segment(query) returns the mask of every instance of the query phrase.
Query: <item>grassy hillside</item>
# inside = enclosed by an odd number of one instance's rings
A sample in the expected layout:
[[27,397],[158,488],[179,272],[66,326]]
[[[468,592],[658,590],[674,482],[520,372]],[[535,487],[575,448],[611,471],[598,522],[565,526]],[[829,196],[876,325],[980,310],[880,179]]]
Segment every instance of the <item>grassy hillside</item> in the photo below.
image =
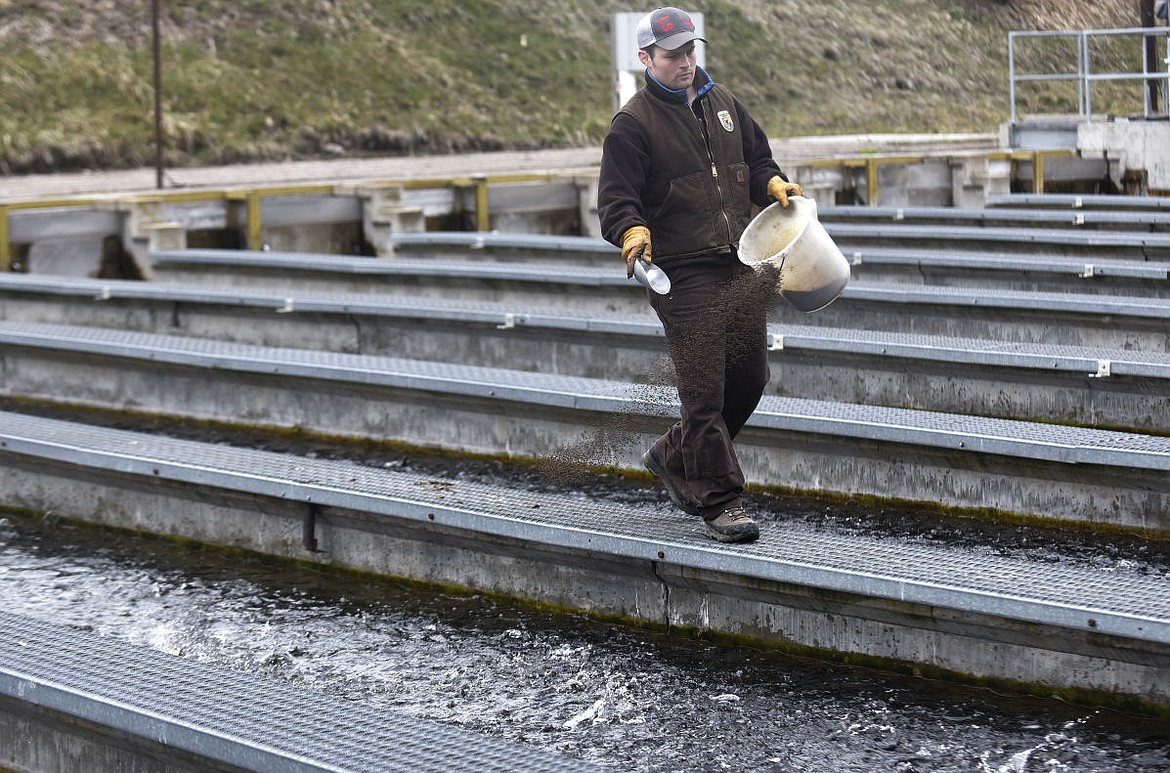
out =
[[[338,152],[390,154],[599,144],[611,114],[610,17],[641,6],[608,0],[186,0],[162,0],[165,133],[169,166],[323,156]],[[701,0],[686,7],[706,14],[709,71],[739,94],[771,135],[805,135],[871,132],[991,131],[1008,116],[1006,31],[1013,29],[1063,29],[1137,26],[1138,0]],[[150,165],[153,159],[150,1],[146,0],[0,0],[0,174]]]

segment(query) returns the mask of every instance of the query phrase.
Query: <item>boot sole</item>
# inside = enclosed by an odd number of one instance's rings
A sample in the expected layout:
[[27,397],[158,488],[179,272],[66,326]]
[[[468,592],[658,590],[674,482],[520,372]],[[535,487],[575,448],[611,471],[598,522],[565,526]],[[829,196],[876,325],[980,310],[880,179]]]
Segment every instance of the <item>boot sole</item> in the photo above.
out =
[[758,528],[746,531],[735,533],[726,533],[715,530],[709,525],[705,525],[705,531],[708,537],[723,543],[742,543],[753,542],[757,540],[759,536]]
[[664,486],[672,502],[680,509],[690,515],[699,516],[700,512],[698,502],[689,500],[674,485],[671,477],[664,467],[653,454],[651,448],[642,454],[642,462],[646,469],[656,476]]

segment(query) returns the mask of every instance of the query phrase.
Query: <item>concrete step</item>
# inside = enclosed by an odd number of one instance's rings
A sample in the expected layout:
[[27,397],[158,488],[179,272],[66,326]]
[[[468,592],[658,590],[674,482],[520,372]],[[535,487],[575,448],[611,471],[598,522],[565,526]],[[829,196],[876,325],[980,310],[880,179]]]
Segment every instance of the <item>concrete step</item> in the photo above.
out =
[[[663,625],[715,630],[815,652],[854,655],[959,674],[966,678],[1005,680],[1102,699],[1170,704],[1170,587],[1163,576],[975,553],[963,548],[832,533],[810,525],[764,522],[758,543],[720,546],[704,536],[695,519],[664,505],[634,505],[563,491],[539,491],[481,482],[115,430],[12,413],[0,413],[0,467],[9,506],[374,572],[464,586]],[[8,646],[0,658],[23,656],[20,647]],[[125,671],[110,663],[117,679]]]
[[[674,387],[443,363],[247,345],[176,336],[23,323],[0,323],[5,397],[214,422],[234,426],[401,443],[467,454],[639,469],[642,450],[678,418]],[[1162,533],[1170,529],[1170,437],[831,401],[766,396],[736,442],[750,484],[776,490],[844,496],[863,495]]]
[[[652,312],[630,313],[526,307],[505,303],[411,300],[367,294],[334,295],[294,291],[287,292],[11,274],[0,276],[0,320],[93,326],[269,346],[441,361],[530,372],[640,382],[665,379],[671,374],[660,323]],[[793,324],[769,325],[772,377],[769,394],[805,398],[1157,432],[1163,430],[1170,407],[1170,353],[1061,346]]]

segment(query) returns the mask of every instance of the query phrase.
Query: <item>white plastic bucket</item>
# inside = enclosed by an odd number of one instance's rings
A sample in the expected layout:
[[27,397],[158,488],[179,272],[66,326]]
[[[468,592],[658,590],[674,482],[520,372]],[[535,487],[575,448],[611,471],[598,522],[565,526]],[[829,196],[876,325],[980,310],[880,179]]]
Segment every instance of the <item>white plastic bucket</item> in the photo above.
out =
[[838,297],[848,283],[850,276],[849,264],[817,218],[815,201],[810,198],[797,196],[789,198],[789,207],[785,209],[775,203],[761,211],[749,224],[740,237],[739,260],[759,271],[769,266],[778,272],[777,291],[789,302],[800,311],[811,312],[824,308]]

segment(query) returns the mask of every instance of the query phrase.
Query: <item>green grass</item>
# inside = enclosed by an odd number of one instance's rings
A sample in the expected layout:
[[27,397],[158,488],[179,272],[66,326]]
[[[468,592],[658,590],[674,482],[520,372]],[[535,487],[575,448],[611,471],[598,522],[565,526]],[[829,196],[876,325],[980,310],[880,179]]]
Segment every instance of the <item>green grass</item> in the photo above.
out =
[[[630,7],[615,0],[567,0],[554,6],[534,0],[193,0],[164,4],[163,91],[167,163],[172,166],[322,156],[332,144],[352,153],[411,153],[477,149],[581,146],[601,143],[611,114],[610,17]],[[992,131],[1008,117],[1006,31],[1027,21],[1015,4],[988,0],[710,0],[695,7],[706,15],[708,70],[734,90],[773,136],[879,132]],[[149,2],[114,0],[100,13],[66,0],[0,0],[0,173],[146,165],[153,161],[153,97]],[[1097,17],[1061,19],[1101,26],[1131,25],[1129,18],[1114,18],[1126,0],[1096,2]],[[1062,101],[1043,94],[1034,98],[1036,107],[1059,112]],[[1060,55],[1042,52],[1035,58],[1042,67]],[[1064,0],[1031,0],[1038,9]]]

